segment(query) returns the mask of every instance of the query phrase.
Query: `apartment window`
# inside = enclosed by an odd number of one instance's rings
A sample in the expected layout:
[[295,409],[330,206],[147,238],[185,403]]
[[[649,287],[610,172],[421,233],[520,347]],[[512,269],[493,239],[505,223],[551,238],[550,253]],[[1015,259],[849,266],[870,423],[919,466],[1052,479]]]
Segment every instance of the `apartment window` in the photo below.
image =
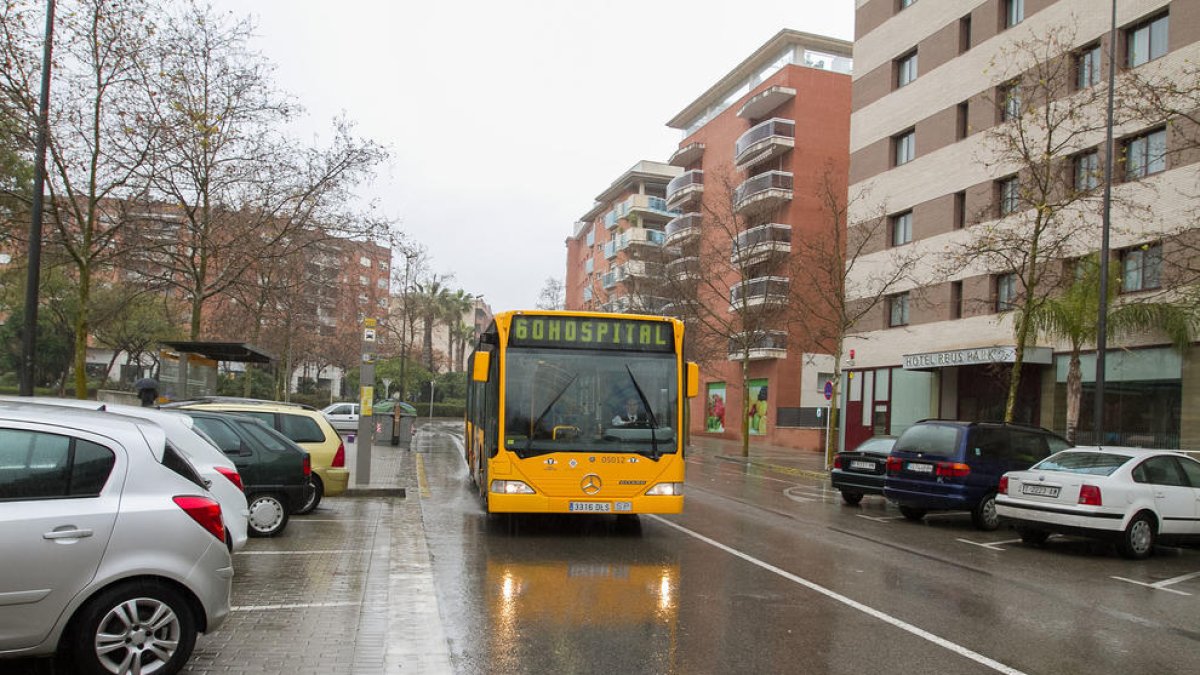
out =
[[360,265],[366,267],[371,267],[371,260],[367,257],[360,257],[359,262]]
[[1015,175],[998,181],[997,184],[998,189],[999,215],[1002,217],[1016,212],[1019,207],[1019,180]]
[[1014,272],[996,276],[996,311],[1001,312],[1010,310],[1015,307],[1017,296],[1017,276]]
[[1098,151],[1093,150],[1077,155],[1074,160],[1074,182],[1077,192],[1088,192],[1098,187],[1102,173]]
[[1007,84],[997,88],[997,99],[1000,104],[1000,121],[1004,122],[1016,119],[1021,116],[1022,108],[1022,103],[1019,88],[1016,84]]
[[888,299],[889,321],[889,327],[903,326],[909,324],[909,302],[910,294],[906,292],[890,296]]
[[915,4],[916,0],[898,0],[898,8],[902,10],[914,4]]
[[1004,0],[1003,4],[1004,12],[1004,27],[1010,28],[1022,22],[1024,18],[1024,0]]
[[368,285],[369,282],[367,277],[365,276],[360,275],[359,278],[359,284],[364,286]]
[[1167,50],[1169,15],[1163,14],[1126,30],[1127,65],[1132,68],[1165,55]]
[[585,262],[585,272],[590,274],[594,272],[594,258],[588,258]]
[[593,300],[593,290],[589,287],[585,287],[583,290],[583,299],[585,302]]
[[899,246],[911,242],[912,238],[912,210],[904,213],[896,215],[891,218],[891,246]]
[[1123,250],[1120,255],[1121,259],[1122,281],[1122,292],[1133,292],[1160,288],[1160,279],[1162,255],[1162,247],[1160,242]]
[[970,49],[972,36],[971,27],[971,17],[969,14],[959,19],[959,54],[964,53]]
[[896,60],[896,84],[897,88],[905,86],[917,78],[918,74],[918,61],[917,52],[913,51],[903,56]]
[[957,105],[956,112],[956,140],[961,140],[966,138],[969,132],[969,101],[963,101]]
[[1078,89],[1085,89],[1099,84],[1101,76],[1101,49],[1099,44],[1094,44],[1083,48],[1076,53],[1075,61],[1076,75],[1076,85]]
[[595,244],[595,231],[589,230],[586,236],[585,246],[589,247],[593,247]]
[[961,229],[965,227],[966,223],[966,191],[960,191],[954,194],[953,213],[953,226],[957,229]]
[[915,130],[910,130],[892,138],[894,166],[900,166],[909,162],[915,157]]
[[1127,140],[1124,145],[1125,176],[1127,180],[1137,179],[1166,170],[1166,134],[1165,129],[1160,128]]
[[951,283],[950,294],[950,319],[960,319],[963,315],[963,285],[962,281],[955,281]]

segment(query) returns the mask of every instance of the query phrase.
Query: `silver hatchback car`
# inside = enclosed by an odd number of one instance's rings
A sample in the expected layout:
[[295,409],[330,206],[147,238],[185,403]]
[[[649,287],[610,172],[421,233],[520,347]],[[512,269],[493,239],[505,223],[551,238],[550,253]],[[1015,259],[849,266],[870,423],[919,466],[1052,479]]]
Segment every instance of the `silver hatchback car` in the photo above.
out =
[[229,614],[233,566],[225,543],[221,509],[183,453],[173,447],[162,429],[152,422],[79,409],[65,409],[0,401],[0,583],[0,657],[61,654],[70,661],[70,673],[176,673],[189,659],[198,633],[216,630]]

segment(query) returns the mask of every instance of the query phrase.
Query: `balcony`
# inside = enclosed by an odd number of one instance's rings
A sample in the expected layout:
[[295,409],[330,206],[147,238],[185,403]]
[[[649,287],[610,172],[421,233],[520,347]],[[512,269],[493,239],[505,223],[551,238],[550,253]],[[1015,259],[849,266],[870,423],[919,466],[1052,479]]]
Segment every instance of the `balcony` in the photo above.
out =
[[730,259],[732,264],[739,267],[754,265],[791,252],[791,226],[787,224],[771,223],[751,228],[741,233],[736,237]]
[[730,311],[738,311],[744,308],[751,308],[765,305],[776,306],[788,305],[790,292],[790,283],[788,277],[767,276],[751,279],[731,286],[730,293]]
[[668,163],[674,166],[685,167],[694,163],[702,158],[705,148],[705,144],[694,142],[678,149],[671,157]]
[[623,279],[623,274],[621,268],[618,267],[604,274],[602,278],[602,284],[605,289],[610,289],[616,286],[617,283]]
[[[752,342],[748,354],[750,360],[780,359],[787,357],[787,333],[780,331],[768,331]],[[728,361],[740,361],[745,353],[744,346],[737,338],[729,340],[728,355]]]
[[662,278],[663,268],[662,264],[635,260],[630,260],[621,266],[622,274],[621,279],[627,279],[631,278],[642,279]]
[[624,244],[621,248],[641,245],[656,248],[661,247],[665,241],[666,235],[664,231],[655,229],[643,228],[631,228],[622,233],[621,240]]
[[734,190],[734,210],[741,215],[750,215],[767,212],[790,202],[793,196],[793,173],[778,171],[770,171],[749,178]]
[[666,264],[666,271],[668,276],[678,281],[683,281],[700,278],[700,259],[694,255],[677,259]]
[[737,112],[737,117],[745,119],[761,119],[784,103],[794,98],[796,94],[796,89],[777,85],[768,88],[749,99]]
[[749,129],[735,142],[735,164],[737,169],[744,171],[789,152],[795,145],[795,123],[790,120],[775,118],[763,122]]
[[703,182],[703,170],[693,170],[684,173],[671,180],[668,184],[666,194],[666,205],[668,209],[677,210],[684,210],[686,206],[690,206],[698,203],[704,189]]
[[686,213],[670,221],[666,226],[664,243],[669,246],[680,245],[699,236],[701,225],[701,215],[697,213]]

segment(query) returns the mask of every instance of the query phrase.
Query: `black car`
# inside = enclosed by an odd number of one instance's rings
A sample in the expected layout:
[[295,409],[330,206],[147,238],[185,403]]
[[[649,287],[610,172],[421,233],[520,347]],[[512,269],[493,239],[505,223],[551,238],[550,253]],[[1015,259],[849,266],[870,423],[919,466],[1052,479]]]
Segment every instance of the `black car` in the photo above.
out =
[[194,419],[196,427],[210,438],[235,464],[242,478],[249,509],[249,532],[250,536],[269,537],[279,534],[286,527],[289,515],[303,506],[309,498],[311,461],[307,452],[259,420],[244,416],[180,409]]
[[1054,433],[1039,427],[1010,423],[943,420],[923,420],[906,429],[896,441],[888,458],[884,494],[887,499],[897,504],[903,516],[910,520],[920,520],[930,510],[968,510],[977,529],[988,531],[997,529],[1000,523],[995,504],[1001,476],[1008,471],[1024,470],[1055,452],[1070,447],[1070,443]]
[[887,458],[896,440],[895,436],[877,436],[865,441],[852,450],[837,453],[830,473],[832,486],[840,491],[844,502],[850,505],[857,505],[866,494],[883,495]]

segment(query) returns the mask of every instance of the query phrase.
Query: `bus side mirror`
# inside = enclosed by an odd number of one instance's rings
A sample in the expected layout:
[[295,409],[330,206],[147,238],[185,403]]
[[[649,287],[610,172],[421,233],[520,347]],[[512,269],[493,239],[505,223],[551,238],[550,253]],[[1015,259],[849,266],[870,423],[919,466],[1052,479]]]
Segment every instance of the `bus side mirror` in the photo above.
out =
[[487,382],[490,363],[490,352],[476,352],[473,357],[472,380],[476,382]]
[[693,362],[686,362],[686,394],[688,398],[693,398],[697,396],[699,392],[699,368],[697,363]]

